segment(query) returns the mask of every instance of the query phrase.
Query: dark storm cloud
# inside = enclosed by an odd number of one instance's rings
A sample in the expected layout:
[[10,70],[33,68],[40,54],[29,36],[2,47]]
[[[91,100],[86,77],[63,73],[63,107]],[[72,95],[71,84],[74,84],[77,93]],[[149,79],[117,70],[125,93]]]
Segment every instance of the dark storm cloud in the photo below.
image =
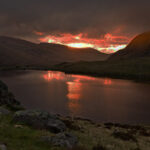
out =
[[112,33],[130,36],[146,31],[150,29],[150,20],[149,16],[150,12],[150,0],[128,0],[124,1],[118,0],[0,0],[0,34],[3,35],[18,36],[28,38],[34,38],[33,31],[38,31],[43,32],[46,34],[69,33],[88,33],[89,36],[95,38],[106,33]]

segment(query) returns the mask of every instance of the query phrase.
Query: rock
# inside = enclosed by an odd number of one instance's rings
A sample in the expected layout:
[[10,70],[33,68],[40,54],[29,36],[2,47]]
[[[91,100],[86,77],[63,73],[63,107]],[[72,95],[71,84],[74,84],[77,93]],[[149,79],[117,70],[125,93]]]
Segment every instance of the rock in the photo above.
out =
[[1,80],[0,83],[0,89],[5,89],[3,90],[8,91],[8,88],[6,84],[4,84]]
[[2,107],[0,107],[0,115],[6,115],[10,114],[10,111]]
[[22,128],[20,129],[25,128],[21,125],[14,125],[15,128]]
[[120,131],[114,131],[112,135],[116,138],[126,141],[130,141],[137,142],[137,139],[134,137],[135,136],[129,133],[127,133]]
[[0,144],[0,150],[7,150],[7,149],[6,145],[2,144]]
[[129,129],[138,130],[142,130],[145,128],[139,125],[130,125],[126,124],[112,123],[106,123],[104,124],[106,128],[110,128],[114,127],[118,128]]
[[46,129],[54,133],[57,133],[62,132],[66,130],[66,127],[64,123],[59,119],[57,115],[51,114],[48,113],[48,112],[33,110],[27,110],[23,111],[19,111],[15,113],[13,120],[15,123],[19,123],[31,126],[34,128],[41,129]]
[[46,129],[50,130],[51,132],[56,133],[62,132],[66,130],[66,126],[65,125],[61,120],[55,119],[49,119],[48,123],[46,125]]
[[139,131],[139,135],[143,136],[150,137],[150,131],[145,129]]
[[77,124],[76,125],[75,121],[73,121],[70,119],[63,119],[62,121],[65,123],[66,127],[72,130],[81,131],[82,128]]
[[13,108],[15,106],[20,106],[20,102],[18,102],[15,98],[13,94],[8,91],[8,87],[1,81],[0,82],[0,106],[4,106],[4,105],[10,108]]
[[25,110],[25,108],[24,107],[20,105],[13,104],[11,105],[7,105],[8,108],[12,111],[17,112],[15,111]]
[[50,136],[44,137],[42,137],[42,141],[47,142],[48,142],[54,146],[64,147],[71,148],[77,145],[78,141],[77,137],[69,133],[60,133],[55,136],[49,137]]
[[[20,105],[20,102],[17,101],[13,95],[13,94],[7,91],[5,91],[2,89],[0,89],[0,94],[1,92],[0,97],[0,105]],[[2,95],[2,93],[3,93],[3,94]]]
[[94,146],[92,150],[109,150],[107,148],[99,144],[95,146]]

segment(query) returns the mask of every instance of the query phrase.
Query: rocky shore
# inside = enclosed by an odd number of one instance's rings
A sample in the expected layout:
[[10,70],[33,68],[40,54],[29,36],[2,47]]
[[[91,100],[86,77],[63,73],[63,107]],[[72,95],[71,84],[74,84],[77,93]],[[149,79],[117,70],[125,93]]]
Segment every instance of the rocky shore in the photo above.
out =
[[15,98],[12,93],[9,92],[8,87],[4,83],[0,81],[0,150],[34,150],[96,150],[150,150],[150,126],[138,125],[125,125],[113,123],[98,124],[86,119],[66,117],[60,116],[62,115],[51,114],[47,112],[38,110],[27,110],[23,108],[19,102]]

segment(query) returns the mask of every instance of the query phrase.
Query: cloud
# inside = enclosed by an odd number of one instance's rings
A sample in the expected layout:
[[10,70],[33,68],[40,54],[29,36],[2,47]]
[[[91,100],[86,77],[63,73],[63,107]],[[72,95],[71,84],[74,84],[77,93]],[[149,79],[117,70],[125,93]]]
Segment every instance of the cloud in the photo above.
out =
[[114,34],[116,35],[132,37],[141,32],[149,30],[150,26],[149,14],[150,12],[149,5],[150,7],[150,1],[144,0],[128,0],[124,1],[116,0],[11,0],[0,0],[0,34],[3,35],[22,37],[29,39],[35,39],[39,37],[39,35],[34,34],[34,31],[41,33],[55,35],[62,33],[69,33],[74,34],[85,33],[91,38],[98,38],[108,33]]

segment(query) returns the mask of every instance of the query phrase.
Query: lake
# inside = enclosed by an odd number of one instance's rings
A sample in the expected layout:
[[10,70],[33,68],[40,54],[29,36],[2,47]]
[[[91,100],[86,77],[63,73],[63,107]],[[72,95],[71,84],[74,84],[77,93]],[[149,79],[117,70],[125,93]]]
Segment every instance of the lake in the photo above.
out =
[[100,122],[107,122],[130,123],[150,123],[150,84],[138,83],[131,81],[106,78],[97,78],[88,76],[67,74],[61,72],[49,71],[4,71],[0,73],[0,80],[4,81],[8,86],[10,90],[22,104],[25,107],[29,109],[35,109],[44,110],[50,112],[56,113],[67,116],[76,116],[89,119]]

